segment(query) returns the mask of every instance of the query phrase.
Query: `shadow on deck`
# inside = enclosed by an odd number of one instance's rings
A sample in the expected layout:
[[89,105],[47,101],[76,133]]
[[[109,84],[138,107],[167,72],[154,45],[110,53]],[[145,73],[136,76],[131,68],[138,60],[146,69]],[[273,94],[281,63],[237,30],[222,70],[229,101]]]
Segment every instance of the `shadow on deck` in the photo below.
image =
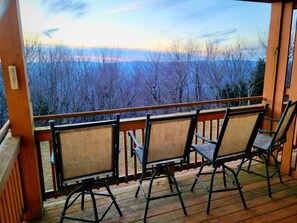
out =
[[[284,184],[279,183],[278,177],[274,177],[271,181],[272,189],[272,198],[268,197],[266,179],[242,171],[239,176],[240,183],[243,185],[243,192],[248,208],[247,210],[244,209],[238,191],[234,191],[218,193],[213,193],[210,214],[206,215],[206,207],[208,195],[198,182],[193,192],[190,191],[191,186],[198,169],[180,172],[175,175],[183,193],[182,195],[188,214],[187,216],[184,215],[178,197],[171,197],[150,202],[150,207],[148,214],[147,222],[172,222],[176,223],[183,222],[251,222],[297,222],[297,180],[283,174]],[[103,222],[143,222],[143,218],[145,206],[145,200],[140,192],[138,199],[134,197],[137,186],[136,182],[129,182],[129,183],[111,187],[123,214],[121,218],[113,205],[110,211],[103,220]],[[47,201],[45,205],[44,216],[40,219],[33,223],[60,222],[59,214],[63,206],[65,197],[60,198]],[[73,216],[91,216],[92,212],[90,199],[87,198],[85,211],[81,211],[79,203],[75,204],[70,210]],[[154,195],[170,192],[167,181],[164,179],[156,181],[152,191]],[[101,198],[97,200],[98,212],[102,211],[109,202],[106,198]],[[222,178],[220,174],[215,179],[215,184],[222,184]],[[262,165],[258,164],[252,167],[259,170],[263,170]],[[203,176],[207,180],[210,176]],[[64,222],[70,222],[65,220]]]

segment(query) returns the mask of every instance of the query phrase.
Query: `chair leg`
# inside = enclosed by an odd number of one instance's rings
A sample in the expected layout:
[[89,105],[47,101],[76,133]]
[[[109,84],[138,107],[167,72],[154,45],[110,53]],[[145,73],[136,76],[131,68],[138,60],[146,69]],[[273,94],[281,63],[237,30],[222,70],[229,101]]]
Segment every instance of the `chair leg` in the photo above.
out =
[[69,193],[65,201],[64,207],[60,214],[60,223],[63,223],[64,219],[65,217],[66,219],[65,213],[66,215],[66,210],[73,204],[82,193],[83,192],[81,192],[70,202],[69,203],[71,197],[73,197],[71,196],[79,191],[82,191],[86,189],[85,188],[84,186],[80,186],[80,187],[76,189]]
[[217,169],[217,167],[214,167],[213,171],[212,171],[210,183],[210,187],[208,192],[209,192],[208,198],[207,209],[207,214],[209,214],[209,211],[211,202],[212,192],[213,190],[214,176]]
[[113,195],[109,187],[110,186],[105,185],[105,187],[114,204],[120,216],[122,216],[122,213],[116,201],[116,199]]
[[[251,165],[253,158],[251,157],[246,157],[248,158],[243,158],[238,166],[238,168],[236,173],[237,177],[239,173],[241,170],[245,170],[244,171],[249,173],[250,171]],[[247,162],[248,162],[247,168],[246,169],[242,169],[242,165]]]
[[251,165],[252,161],[253,158],[251,158],[253,157],[249,158],[249,163],[247,168],[247,172],[251,171],[250,170]]
[[204,166],[210,164],[208,162],[204,162],[201,166],[198,172],[195,177],[195,179],[191,188],[191,190],[192,192],[197,182],[197,177],[198,179],[202,171],[202,168],[203,170]]
[[179,197],[180,201],[181,204],[185,215],[187,215],[186,209],[181,195],[181,192],[177,183],[176,179],[171,173],[167,172],[169,178],[171,178],[171,179],[175,185],[177,193]]
[[238,164],[238,168],[236,174],[237,175],[238,175],[242,167],[242,166],[246,161],[245,162],[246,158],[242,158],[242,159],[239,165]]
[[173,184],[174,182],[173,183],[170,177],[168,173],[167,175],[168,181],[170,188],[171,192],[173,192],[172,182]]
[[234,178],[235,181],[240,194],[240,195],[244,208],[247,209],[247,206],[242,192],[241,187],[241,186],[238,180],[237,175],[234,170],[226,166],[225,167],[233,174]]
[[222,166],[223,180],[224,185],[225,189],[227,186],[226,179],[226,175],[225,168],[226,167]]
[[89,194],[90,194],[92,200],[93,208],[94,212],[95,222],[99,222],[98,218],[98,214],[97,209],[96,200],[93,192],[91,188],[87,187],[89,188],[85,188],[87,189]]
[[83,188],[81,196],[81,210],[84,210],[84,201],[85,195],[84,197],[85,193],[85,191]]
[[261,152],[260,155],[264,162],[265,166],[266,173],[267,185],[269,197],[271,198],[271,193],[270,180],[269,169],[268,165],[269,167],[269,162],[267,158],[262,153]]
[[154,178],[156,177],[157,171],[157,170],[155,171],[154,172],[150,180],[148,191],[146,198],[146,204],[144,216],[144,222],[146,222],[147,214],[149,207],[149,203],[151,195],[152,186]]
[[140,189],[140,187],[143,181],[144,176],[144,172],[143,172],[141,177],[139,181],[138,180],[138,185],[135,195],[135,197],[137,197]]
[[275,171],[277,171],[280,182],[283,184],[282,177],[281,176],[280,169],[278,165],[277,159],[274,155],[270,155],[273,157],[274,161],[275,165],[274,163],[275,169]]

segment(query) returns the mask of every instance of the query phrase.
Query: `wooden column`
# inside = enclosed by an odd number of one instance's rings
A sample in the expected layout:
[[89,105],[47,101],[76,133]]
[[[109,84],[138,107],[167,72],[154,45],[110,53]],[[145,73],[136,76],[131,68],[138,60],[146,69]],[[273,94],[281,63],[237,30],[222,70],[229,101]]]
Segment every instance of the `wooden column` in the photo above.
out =
[[[270,26],[268,44],[266,64],[265,72],[264,85],[263,96],[271,106],[270,115],[274,118],[280,118],[282,111],[285,93],[285,85],[287,65],[288,54],[289,50],[290,38],[290,34],[292,18],[292,14],[293,4],[292,2],[285,3],[281,2],[273,2],[272,5]],[[288,139],[284,151],[285,154],[288,154],[283,157],[281,168],[283,172],[289,174],[290,172],[290,155],[287,155],[290,153],[292,146],[292,137],[288,134]],[[273,123],[269,128],[275,129],[277,123]]]
[[[4,12],[1,16],[0,21],[0,55],[2,66],[3,77],[10,123],[11,123],[11,132],[12,136],[21,136],[21,145],[19,159],[20,172],[22,183],[25,207],[25,211],[24,220],[28,220],[41,217],[42,211],[42,203],[39,178],[36,151],[33,130],[33,119],[31,107],[25,61],[24,58],[24,51],[18,0],[9,0],[5,1],[0,1],[0,7],[5,7]],[[13,65],[16,67],[19,89],[14,90],[11,88],[8,68],[9,65]],[[7,6],[4,2],[8,2]]]
[[[290,100],[295,101],[297,100],[297,63],[297,36],[295,32],[295,42],[293,57],[292,71],[291,78],[290,87],[286,92],[289,97]],[[296,119],[294,123],[289,130],[291,136],[293,141],[295,140],[294,144],[297,145],[297,128]],[[295,178],[297,178],[297,163],[295,163],[295,168],[293,168],[291,175]],[[297,2],[295,2],[295,14],[297,11],[296,12]]]

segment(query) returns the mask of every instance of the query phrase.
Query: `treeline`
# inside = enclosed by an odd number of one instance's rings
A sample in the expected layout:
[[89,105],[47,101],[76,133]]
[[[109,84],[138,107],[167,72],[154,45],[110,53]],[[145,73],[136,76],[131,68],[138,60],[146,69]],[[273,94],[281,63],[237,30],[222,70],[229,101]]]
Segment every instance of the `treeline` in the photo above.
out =
[[[25,52],[33,112],[35,116],[41,115],[99,110],[178,103],[207,100],[262,95],[263,82],[265,63],[259,46],[249,46],[238,43],[232,46],[222,49],[216,44],[210,41],[203,45],[190,41],[185,42],[179,41],[173,42],[170,48],[161,53],[152,52],[147,54],[145,62],[133,62],[129,66],[121,61],[121,55],[119,49],[101,49],[95,59],[91,59],[84,54],[84,47],[78,50],[61,45],[48,47],[41,44],[37,37],[32,35],[26,38]],[[7,120],[7,115],[3,85],[1,79],[0,86],[0,94],[1,124]],[[73,118],[70,122],[91,120],[95,117],[84,118]],[[136,114],[127,114],[127,116],[144,115],[141,113]]]

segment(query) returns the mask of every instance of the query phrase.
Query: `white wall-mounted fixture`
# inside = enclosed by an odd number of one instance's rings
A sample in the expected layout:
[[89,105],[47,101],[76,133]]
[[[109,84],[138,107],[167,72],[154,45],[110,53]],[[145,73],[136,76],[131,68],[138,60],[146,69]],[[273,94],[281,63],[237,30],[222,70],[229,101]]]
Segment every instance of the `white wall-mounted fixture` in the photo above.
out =
[[11,66],[8,66],[10,81],[12,91],[13,90],[19,89],[17,77],[16,67],[13,65],[9,65]]

